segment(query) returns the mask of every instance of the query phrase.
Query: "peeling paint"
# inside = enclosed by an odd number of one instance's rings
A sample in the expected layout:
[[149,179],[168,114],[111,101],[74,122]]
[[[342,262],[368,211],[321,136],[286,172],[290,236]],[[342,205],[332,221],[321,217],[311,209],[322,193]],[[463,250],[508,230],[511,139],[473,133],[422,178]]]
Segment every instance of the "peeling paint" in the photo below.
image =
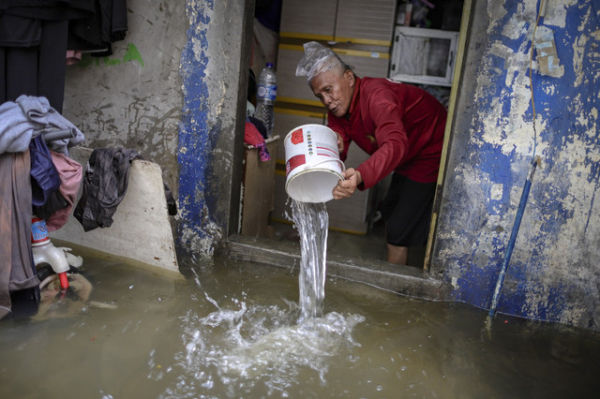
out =
[[546,0],[546,14],[544,17],[544,24],[564,28],[566,24],[567,9],[577,4],[577,0]]
[[[459,109],[456,124],[462,128],[454,133],[454,139],[461,145],[452,149],[439,219],[433,270],[444,270],[456,299],[484,308],[488,306],[499,268],[503,260],[520,196],[533,154],[540,155],[543,160],[537,171],[512,257],[498,309],[503,313],[600,329],[600,269],[596,266],[600,261],[600,206],[596,200],[600,184],[600,133],[598,129],[598,107],[599,68],[597,15],[593,17],[591,1],[549,0],[535,38],[541,45],[534,58],[532,87],[529,75],[531,43],[539,1],[529,0],[521,2],[507,0],[487,3],[486,8],[479,11],[487,14],[487,20],[476,15],[473,36],[487,31],[487,38],[470,37],[479,43],[486,43],[483,54],[467,57],[477,79],[474,84],[467,83],[461,94],[472,99],[465,113]],[[532,104],[532,91],[535,99],[535,126]],[[547,77],[543,68],[556,68]],[[552,45],[556,55],[547,51]]]
[[574,84],[575,87],[579,86],[583,81],[584,77],[583,68],[583,59],[584,57],[586,44],[588,39],[586,35],[582,34],[574,41],[572,46],[573,54],[573,69],[575,73],[576,78]]
[[208,58],[208,49],[207,30],[213,14],[213,1],[187,0],[186,13],[188,20],[188,41],[182,52],[180,71],[183,81],[184,96],[183,117],[180,123],[178,161],[180,167],[179,178],[179,201],[180,205],[178,235],[180,246],[194,252],[209,256],[214,252],[214,243],[222,234],[213,220],[206,202],[205,186],[207,179],[207,171],[212,158],[210,154],[214,146],[212,142],[216,138],[212,136],[208,103],[209,92],[205,80]]

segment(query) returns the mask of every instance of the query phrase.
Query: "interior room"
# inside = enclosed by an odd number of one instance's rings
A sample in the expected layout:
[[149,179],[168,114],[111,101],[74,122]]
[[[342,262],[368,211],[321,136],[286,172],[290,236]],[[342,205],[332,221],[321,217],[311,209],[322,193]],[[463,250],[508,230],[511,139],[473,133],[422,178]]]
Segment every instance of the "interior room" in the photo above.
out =
[[[277,78],[277,97],[274,106],[274,125],[272,135],[265,140],[272,159],[266,163],[258,161],[257,150],[246,144],[241,227],[242,235],[264,239],[278,245],[291,246],[298,245],[297,233],[291,221],[289,197],[286,192],[286,176],[284,138],[295,127],[306,124],[327,124],[327,110],[313,94],[304,78],[295,76],[296,66],[303,54],[303,44],[314,40],[328,46],[361,77],[381,77],[424,88],[448,109],[457,56],[463,0],[437,2],[413,2],[402,0],[381,0],[370,2],[367,10],[360,1],[343,0],[313,1],[283,0],[279,1],[256,1],[250,66],[255,82],[267,62],[273,63]],[[329,217],[328,253],[333,257],[339,256],[364,261],[386,261],[385,227],[379,208],[386,194],[390,179],[389,175],[373,188],[355,193],[351,198],[330,201],[326,204]],[[418,268],[424,268],[426,246],[409,247],[407,264]],[[356,167],[367,159],[368,155],[353,143],[350,147],[345,167]]]

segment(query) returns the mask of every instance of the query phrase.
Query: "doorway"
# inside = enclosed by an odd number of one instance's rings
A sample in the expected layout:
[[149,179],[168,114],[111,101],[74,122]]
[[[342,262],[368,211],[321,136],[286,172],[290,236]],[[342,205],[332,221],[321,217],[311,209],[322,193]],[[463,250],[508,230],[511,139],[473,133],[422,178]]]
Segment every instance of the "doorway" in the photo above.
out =
[[[288,200],[285,191],[285,155],[282,142],[285,135],[291,128],[307,123],[326,124],[326,111],[314,97],[303,79],[294,77],[295,66],[302,53],[302,42],[316,40],[331,45],[344,61],[355,67],[357,75],[392,78],[399,73],[395,35],[410,32],[424,35],[430,46],[429,73],[434,79],[409,77],[410,71],[403,71],[398,80],[422,87],[448,108],[448,116],[439,175],[427,246],[409,248],[408,265],[417,269],[428,270],[438,216],[447,151],[450,135],[459,76],[462,65],[462,58],[471,6],[471,0],[433,1],[435,12],[414,7],[414,2],[392,2],[393,9],[388,41],[372,38],[356,38],[356,32],[351,32],[352,12],[343,9],[348,5],[342,0],[330,0],[323,2],[283,0],[279,28],[279,37],[275,52],[270,57],[274,62],[278,79],[278,95],[275,107],[275,123],[274,134],[280,140],[272,149],[274,175],[273,202],[269,207],[266,230],[259,235],[277,247],[287,248],[298,242],[295,230],[290,221]],[[390,177],[352,201],[331,201],[327,206],[331,220],[327,252],[335,257],[374,263],[385,262],[386,249],[385,238],[385,227],[378,208],[387,190]],[[260,28],[254,30],[254,44],[249,69],[253,69],[257,81],[261,63],[269,59],[268,51],[260,50],[262,56],[256,57],[256,44],[264,34],[264,26],[255,16],[254,21]],[[314,29],[298,32],[303,27],[298,21],[304,14],[316,19]],[[368,158],[359,148],[353,148],[347,161],[358,164]],[[374,9],[362,11],[362,15],[389,15],[389,10]],[[440,56],[445,48],[445,36],[454,37],[453,49]],[[386,8],[391,2],[378,1],[375,6]],[[450,77],[445,75],[449,61],[452,65]],[[444,67],[436,67],[435,59],[442,59]],[[441,37],[426,38],[427,34],[441,33]],[[311,7],[318,7],[319,13],[315,14]],[[329,13],[335,17],[329,19],[325,17]],[[353,216],[344,220],[343,214]],[[257,7],[264,3],[259,1]]]

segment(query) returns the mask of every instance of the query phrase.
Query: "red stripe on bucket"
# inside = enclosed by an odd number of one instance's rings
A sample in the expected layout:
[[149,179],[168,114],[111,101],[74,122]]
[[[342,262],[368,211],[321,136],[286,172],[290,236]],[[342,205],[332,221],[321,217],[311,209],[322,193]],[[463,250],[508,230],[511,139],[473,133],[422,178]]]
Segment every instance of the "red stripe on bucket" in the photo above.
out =
[[306,160],[305,155],[301,154],[302,155],[297,155],[292,157],[287,161],[286,166],[286,175],[288,174],[297,167],[306,163]]
[[333,150],[329,147],[317,146],[317,149],[321,150],[325,150],[330,152],[335,155],[337,155],[337,152]]

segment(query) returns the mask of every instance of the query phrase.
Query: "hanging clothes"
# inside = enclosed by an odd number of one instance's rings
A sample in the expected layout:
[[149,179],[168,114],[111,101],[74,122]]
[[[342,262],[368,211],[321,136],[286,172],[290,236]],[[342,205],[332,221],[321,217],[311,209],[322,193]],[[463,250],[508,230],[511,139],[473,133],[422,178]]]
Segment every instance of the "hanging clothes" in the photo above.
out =
[[113,221],[112,216],[126,193],[128,182],[128,176],[130,164],[133,160],[139,158],[139,154],[134,150],[119,148],[105,148],[94,150],[89,158],[84,177],[82,195],[73,213],[77,220],[82,224],[85,232],[100,227],[110,227]]
[[22,94],[46,97],[58,112],[62,112],[66,67],[65,56],[67,48],[68,26],[70,20],[85,18],[94,14],[94,0],[12,0],[0,3],[0,102],[13,101]]
[[58,172],[60,179],[60,184],[59,191],[62,196],[67,202],[67,206],[53,213],[50,217],[46,219],[47,231],[54,231],[59,229],[67,222],[79,191],[82,178],[82,168],[81,164],[62,154],[51,151],[52,160]]
[[253,146],[257,148],[259,153],[259,159],[263,162],[270,161],[271,157],[266,146],[266,143],[264,138],[254,124],[248,120],[245,123],[245,129],[244,140],[245,144]]
[[22,152],[28,149],[29,144],[34,133],[36,126],[32,124],[17,103],[10,101],[0,105],[0,154],[9,152],[12,153]]
[[60,179],[57,171],[54,165],[48,147],[40,135],[32,140],[29,147],[30,151],[31,165],[31,183],[32,197],[31,202],[34,207],[41,207],[46,205],[52,193],[56,192],[60,186]]
[[0,105],[0,153],[11,152],[22,152],[27,149],[32,138],[40,135],[46,138],[58,132],[68,132],[70,137],[51,141],[50,148],[55,151],[68,155],[68,146],[72,146],[82,143],[85,138],[83,134],[75,125],[65,118],[53,108],[45,97],[39,97],[22,95],[17,98],[15,102],[8,101]]
[[29,150],[21,153],[0,155],[0,200],[2,204],[0,208],[0,266],[0,318],[4,317],[11,309],[10,291],[18,291],[38,286],[40,282],[36,275],[32,257],[31,236],[31,222],[32,216],[31,203],[30,165]]
[[68,47],[70,50],[93,51],[93,56],[108,56],[112,54],[112,43],[124,39],[128,28],[126,0],[95,0],[95,13],[90,17],[83,19],[71,21],[69,27]]

